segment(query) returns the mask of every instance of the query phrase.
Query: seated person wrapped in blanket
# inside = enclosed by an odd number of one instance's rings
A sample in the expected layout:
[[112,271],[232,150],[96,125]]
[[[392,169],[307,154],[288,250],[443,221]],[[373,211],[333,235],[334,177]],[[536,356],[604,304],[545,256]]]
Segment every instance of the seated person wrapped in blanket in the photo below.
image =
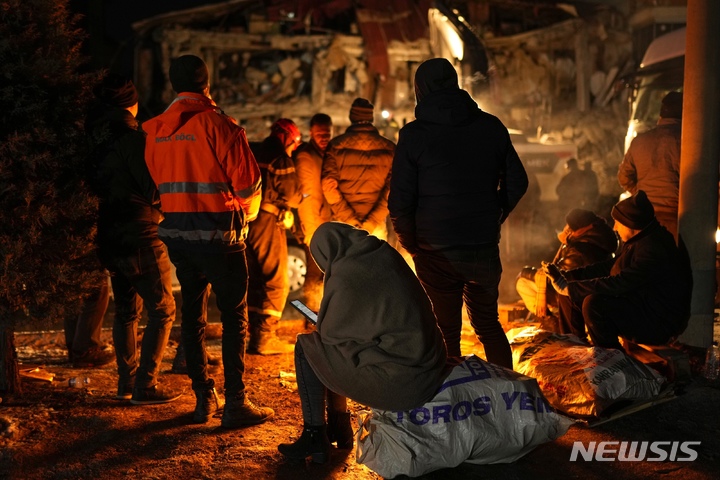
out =
[[[304,459],[311,456],[314,462],[323,463],[330,453],[330,437],[338,442],[338,447],[352,447],[352,432],[345,407],[346,397],[370,407],[388,410],[408,410],[422,405],[434,396],[446,376],[446,347],[434,316],[430,302],[416,276],[401,255],[387,243],[360,229],[339,222],[328,222],[319,227],[312,238],[310,249],[317,264],[324,272],[324,295],[320,306],[316,331],[298,336],[295,351],[295,365],[304,423],[302,435],[295,443],[279,445],[278,450],[289,459]],[[328,420],[326,425],[325,414],[326,395],[328,402]]]

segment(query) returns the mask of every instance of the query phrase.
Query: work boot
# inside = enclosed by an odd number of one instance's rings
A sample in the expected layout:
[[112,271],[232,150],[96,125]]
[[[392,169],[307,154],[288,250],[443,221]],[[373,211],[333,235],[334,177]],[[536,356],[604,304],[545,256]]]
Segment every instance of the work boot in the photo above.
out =
[[247,354],[265,355],[274,355],[292,353],[294,352],[294,344],[289,343],[281,340],[273,333],[258,333],[254,335],[251,333],[247,349]]
[[239,428],[245,426],[260,424],[273,417],[274,412],[271,408],[265,407],[259,407],[252,403],[246,395],[242,395],[234,398],[229,398],[226,403],[221,422],[221,426],[225,428]]
[[287,458],[293,460],[304,460],[308,457],[312,457],[312,461],[316,463],[325,463],[330,456],[331,446],[327,436],[326,426],[311,426],[305,425],[301,437],[293,443],[289,444],[279,444],[278,451]]
[[351,416],[350,412],[335,412],[328,411],[327,436],[330,443],[336,442],[338,449],[351,449],[353,446],[354,435],[350,420]]
[[207,389],[200,389],[194,390],[196,397],[196,407],[193,413],[193,422],[199,424],[208,422],[212,415],[224,408],[224,403],[217,393],[216,388],[211,388]]

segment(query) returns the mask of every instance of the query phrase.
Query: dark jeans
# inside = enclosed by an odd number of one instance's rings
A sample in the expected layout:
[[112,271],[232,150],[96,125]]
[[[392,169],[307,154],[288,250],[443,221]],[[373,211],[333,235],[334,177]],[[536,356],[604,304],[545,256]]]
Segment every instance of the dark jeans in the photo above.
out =
[[109,302],[109,286],[106,278],[101,282],[89,296],[84,301],[81,313],[77,316],[69,317],[64,320],[64,331],[67,351],[70,357],[81,355],[85,353],[92,348],[100,348],[104,345],[101,339],[101,333],[103,321]]
[[584,298],[582,305],[582,311],[593,345],[600,347],[622,349],[618,336],[623,337],[638,343],[653,345],[661,345],[667,343],[673,335],[653,318],[648,318],[637,301],[633,299],[600,294],[592,294]]
[[487,247],[450,249],[432,252],[424,251],[414,256],[417,275],[432,303],[434,312],[445,340],[449,356],[461,356],[460,344],[462,325],[462,314],[463,302],[466,306],[470,322],[479,340],[484,346],[487,361],[507,368],[512,369],[512,353],[507,339],[498,318],[498,308],[499,284],[502,272],[498,245],[492,245]]
[[304,425],[311,426],[320,426],[326,424],[325,415],[326,398],[327,400],[327,407],[329,412],[345,412],[347,408],[347,402],[346,397],[340,395],[328,389],[319,379],[306,358],[299,342],[296,342],[295,349],[295,357],[296,376],[302,411],[303,415]]
[[289,292],[289,287],[287,265],[288,260],[287,241],[285,229],[277,224],[277,216],[261,210],[255,220],[250,223],[248,235],[246,242],[246,252],[249,276],[248,297],[248,304],[250,328],[261,333],[269,333],[281,318]]
[[[574,334],[582,341],[588,343],[587,335],[585,327],[585,323],[580,305],[575,305],[568,296],[557,294],[557,300],[560,319],[558,333],[565,334]],[[547,287],[551,289],[554,287]]]
[[[166,249],[164,245],[156,247],[145,247],[140,249],[131,256],[112,259],[110,267],[115,306],[115,317],[113,325],[113,337],[117,360],[120,385],[136,384],[139,388],[153,387],[157,382],[157,378],[176,312],[175,302],[172,291],[172,280],[171,265]],[[138,325],[141,319],[143,306],[147,309],[148,321],[143,336],[141,349],[138,353],[137,338]]]
[[205,337],[205,329],[207,325],[207,304],[211,285],[215,295],[222,325],[222,357],[224,368],[226,398],[235,398],[244,394],[245,386],[243,382],[245,337],[247,328],[247,295],[248,275],[244,251],[225,253],[209,253],[169,248],[170,259],[176,268],[176,274],[181,287],[182,302],[181,315],[181,334],[186,354],[188,373],[194,390],[202,390],[215,387],[214,380],[209,376]]

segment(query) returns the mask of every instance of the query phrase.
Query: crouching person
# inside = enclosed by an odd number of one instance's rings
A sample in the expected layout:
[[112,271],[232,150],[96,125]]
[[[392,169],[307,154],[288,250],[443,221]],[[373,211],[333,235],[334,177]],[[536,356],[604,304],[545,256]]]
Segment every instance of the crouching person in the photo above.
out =
[[[567,213],[565,229],[557,234],[561,244],[552,262],[561,270],[570,270],[605,261],[611,260],[618,247],[618,241],[615,233],[605,220],[591,211],[576,208]],[[566,307],[569,302],[559,303],[556,294],[543,271],[525,267],[517,278],[516,289],[529,311],[543,320],[553,316],[556,311],[560,317],[557,325],[552,325],[552,331],[575,334],[582,340],[586,339],[585,327],[581,312]]]
[[640,190],[635,195],[617,203],[610,212],[615,221],[614,227],[623,243],[619,254],[616,259],[568,271],[560,271],[554,264],[544,264],[543,268],[550,279],[555,290],[562,295],[560,302],[569,302],[571,308],[580,310],[594,346],[622,349],[618,337],[653,345],[665,344],[684,330],[689,319],[692,288],[692,274],[689,258],[682,242],[677,246],[672,234],[657,222],[653,208],[644,191]]
[[[295,351],[296,374],[304,422],[302,436],[294,443],[278,445],[279,452],[291,459],[304,459],[311,456],[314,462],[323,463],[330,453],[330,437],[338,441],[338,446],[352,447],[352,432],[345,407],[346,397],[373,408],[388,410],[409,410],[424,404],[434,396],[445,377],[446,349],[442,335],[436,323],[430,302],[416,277],[401,255],[390,245],[365,231],[343,223],[331,222],[319,226],[309,246],[312,256],[325,275],[325,286],[315,332],[298,335]],[[325,417],[326,391],[329,399],[327,424]]]

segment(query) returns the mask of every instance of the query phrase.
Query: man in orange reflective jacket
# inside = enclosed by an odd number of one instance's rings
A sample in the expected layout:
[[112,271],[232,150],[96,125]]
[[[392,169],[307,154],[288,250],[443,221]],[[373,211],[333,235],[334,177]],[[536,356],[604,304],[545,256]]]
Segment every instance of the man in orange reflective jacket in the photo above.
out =
[[193,421],[204,424],[222,406],[209,375],[205,341],[205,328],[207,324],[207,301],[211,285],[215,293],[223,327],[222,340],[226,403],[221,423],[223,427],[232,428],[261,423],[270,418],[275,413],[269,408],[255,406],[247,397],[243,381],[244,363],[244,346],[248,320],[246,299],[248,276],[244,248],[248,222],[257,216],[261,198],[261,180],[259,167],[249,147],[244,129],[220,110],[209,95],[208,70],[204,61],[191,54],[174,59],[170,67],[169,75],[173,90],[179,94],[165,112],[145,122],[143,127],[147,134],[145,155],[149,170],[160,192],[161,208],[165,216],[158,228],[159,237],[167,244],[171,260],[176,268],[182,294],[182,340],[186,352],[188,372],[197,400]]

